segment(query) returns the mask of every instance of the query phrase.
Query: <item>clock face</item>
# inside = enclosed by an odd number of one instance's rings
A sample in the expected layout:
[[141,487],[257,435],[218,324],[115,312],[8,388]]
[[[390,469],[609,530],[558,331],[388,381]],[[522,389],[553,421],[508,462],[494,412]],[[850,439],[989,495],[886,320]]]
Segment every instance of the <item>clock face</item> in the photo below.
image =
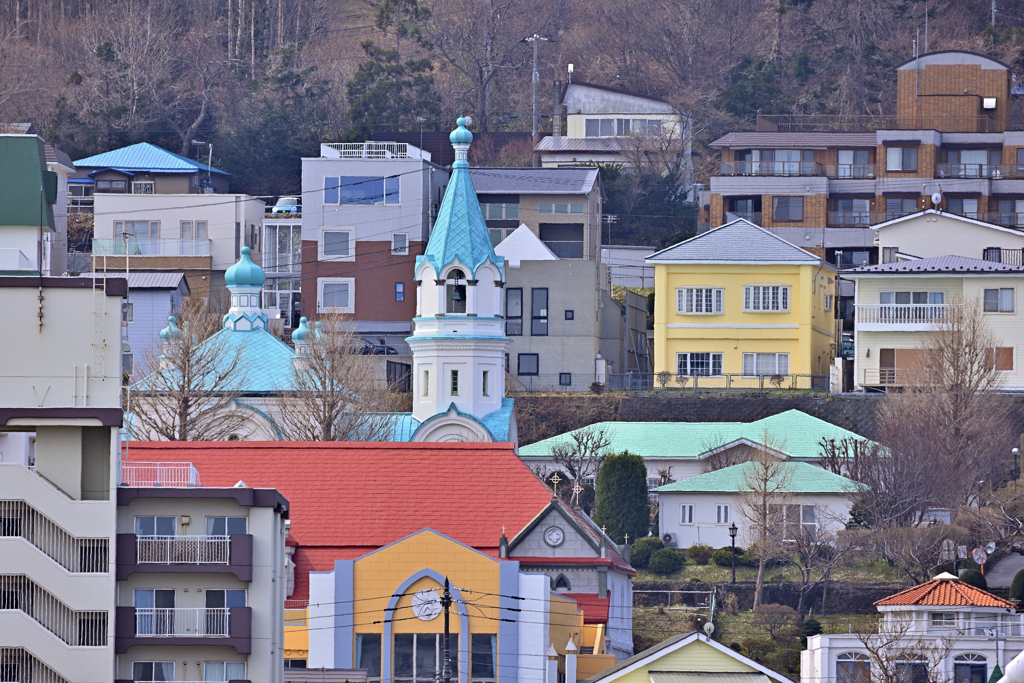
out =
[[439,597],[436,591],[432,589],[424,589],[414,594],[411,601],[411,607],[413,612],[416,617],[424,621],[430,621],[439,615],[442,609]]
[[560,527],[552,526],[546,529],[544,533],[544,540],[549,546],[554,547],[561,545],[564,540],[564,532]]

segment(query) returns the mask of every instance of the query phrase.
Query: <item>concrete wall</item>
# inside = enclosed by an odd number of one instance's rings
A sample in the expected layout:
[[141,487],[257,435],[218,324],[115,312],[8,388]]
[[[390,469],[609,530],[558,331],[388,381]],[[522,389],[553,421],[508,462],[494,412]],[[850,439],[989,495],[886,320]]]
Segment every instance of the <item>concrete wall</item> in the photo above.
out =
[[48,235],[48,262],[44,267],[44,275],[61,276],[67,269],[67,249],[68,185],[69,169],[59,164],[47,164],[47,168],[57,174],[57,201],[53,204],[55,231]]

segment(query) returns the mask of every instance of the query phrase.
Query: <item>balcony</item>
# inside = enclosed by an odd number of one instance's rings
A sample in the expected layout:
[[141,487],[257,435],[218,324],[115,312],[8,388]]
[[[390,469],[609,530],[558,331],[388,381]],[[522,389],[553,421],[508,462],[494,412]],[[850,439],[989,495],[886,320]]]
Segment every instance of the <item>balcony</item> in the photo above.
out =
[[737,218],[741,218],[757,225],[761,225],[762,216],[762,212],[727,211],[726,221],[734,220]]
[[887,330],[898,331],[927,331],[945,320],[952,304],[857,304],[856,309],[856,326],[858,330],[869,331]]
[[0,248],[0,271],[35,271],[33,262],[20,249],[14,248]]
[[980,219],[986,222],[1012,228],[1024,229],[1024,213],[1007,212],[990,212],[981,214]]
[[157,645],[190,646],[233,646],[239,654],[251,654],[252,609],[248,607],[216,608],[140,608],[119,606],[116,613],[115,640],[115,653],[120,654],[126,653],[132,646]]
[[829,178],[836,179],[872,179],[876,177],[876,164],[824,164],[826,174]]
[[117,534],[117,580],[125,580],[131,575],[137,573],[207,573],[234,574],[239,581],[252,582],[253,560],[253,536],[246,534],[236,534],[229,536],[137,536],[133,534]]
[[133,487],[197,487],[201,485],[199,472],[191,462],[121,462],[121,485]]
[[1013,179],[1024,178],[1024,166],[1015,164],[960,164],[938,163],[936,167],[936,178],[978,179]]
[[945,132],[966,132],[981,133],[998,132],[996,123],[986,116],[923,116],[836,115],[810,114],[806,115],[794,114],[790,115],[758,115],[757,120],[757,132],[852,132],[871,133],[881,130],[935,130]]
[[866,368],[862,370],[861,386],[869,386],[900,387],[909,384],[920,375],[917,371],[907,368],[900,368],[888,367],[886,368]]
[[1024,249],[1013,249],[1007,248],[991,247],[982,250],[982,260],[991,262],[1007,264],[1017,266],[1024,266]]
[[211,240],[205,239],[155,239],[130,237],[127,241],[122,239],[98,238],[92,240],[93,256],[209,256]]
[[856,211],[852,212],[827,212],[827,227],[868,227],[880,223],[896,219],[911,214],[903,212],[865,211]]
[[826,176],[825,166],[816,162],[806,161],[742,161],[740,162],[721,162],[721,175],[732,176],[772,176],[787,177],[810,176]]

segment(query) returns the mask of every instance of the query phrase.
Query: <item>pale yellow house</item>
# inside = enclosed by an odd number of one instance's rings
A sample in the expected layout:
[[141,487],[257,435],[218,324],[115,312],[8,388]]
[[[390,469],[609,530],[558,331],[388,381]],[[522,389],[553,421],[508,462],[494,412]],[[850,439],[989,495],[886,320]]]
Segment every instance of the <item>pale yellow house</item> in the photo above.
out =
[[674,636],[588,679],[588,683],[792,683],[786,677],[701,634],[695,632]]
[[854,383],[858,390],[876,390],[902,386],[925,360],[928,336],[941,326],[952,307],[963,303],[979,306],[996,341],[988,356],[993,368],[1003,376],[1003,390],[1019,390],[1024,388],[1024,371],[1016,359],[1017,348],[1024,348],[1024,317],[1016,307],[1017,288],[1024,288],[1024,266],[954,256],[942,256],[933,258],[912,259],[843,271],[843,277],[856,283]]
[[836,332],[835,303],[837,280],[835,268],[826,261],[745,220],[736,220],[656,253],[645,260],[655,268],[654,372],[670,373],[672,385],[731,388],[827,388]]

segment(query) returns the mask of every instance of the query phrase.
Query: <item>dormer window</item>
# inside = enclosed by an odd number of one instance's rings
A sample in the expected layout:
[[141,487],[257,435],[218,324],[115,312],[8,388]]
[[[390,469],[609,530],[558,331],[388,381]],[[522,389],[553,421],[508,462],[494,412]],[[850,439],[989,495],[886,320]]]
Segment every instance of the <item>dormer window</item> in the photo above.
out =
[[955,628],[957,620],[955,612],[932,612],[930,615],[930,622],[932,627],[945,628]]
[[466,281],[464,273],[459,269],[455,269],[449,273],[446,279],[446,313],[462,314],[466,313]]

